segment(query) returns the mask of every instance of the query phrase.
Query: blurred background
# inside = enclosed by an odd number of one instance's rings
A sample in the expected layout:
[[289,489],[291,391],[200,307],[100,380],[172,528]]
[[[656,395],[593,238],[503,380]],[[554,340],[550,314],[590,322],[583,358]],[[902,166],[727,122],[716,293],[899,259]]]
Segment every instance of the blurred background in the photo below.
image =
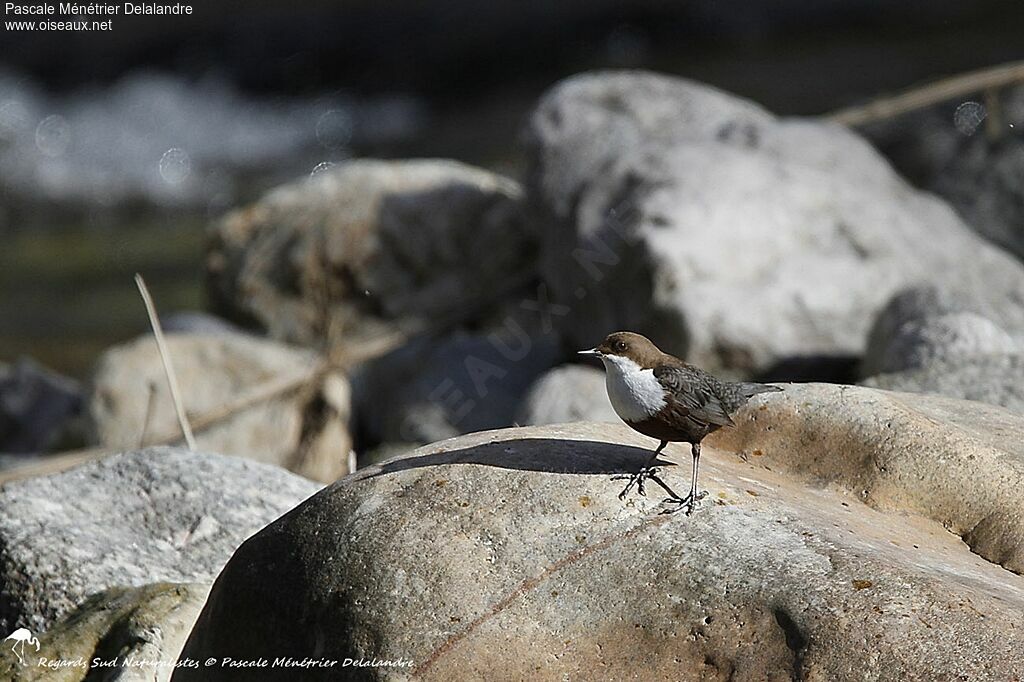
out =
[[130,274],[143,269],[163,309],[201,308],[203,228],[208,220],[279,182],[351,156],[454,158],[516,176],[522,166],[515,143],[525,115],[545,88],[569,74],[597,68],[647,68],[697,79],[750,98],[780,114],[820,114],[926,80],[1024,57],[1024,6],[1014,2],[938,0],[896,3],[883,0],[663,1],[490,2],[365,2],[340,3],[212,2],[194,6],[191,17],[119,16],[108,33],[50,33],[4,30],[0,53],[0,360],[28,354],[55,369],[81,378],[100,349],[146,328]]
[[[691,2],[596,0],[471,2],[471,0],[301,3],[216,1],[193,5],[191,16],[115,16],[112,31],[51,33],[3,28],[0,44],[0,363],[26,356],[75,380],[85,379],[101,350],[149,329],[131,274],[143,271],[162,312],[206,308],[203,284],[206,226],[227,211],[255,200],[271,187],[354,157],[446,157],[520,179],[524,162],[517,141],[527,114],[548,87],[573,73],[604,68],[642,68],[687,77],[720,87],[785,115],[821,115],[934,79],[1024,58],[1024,4],[991,0],[907,2],[880,0],[698,0]],[[927,188],[931,170],[918,156],[903,163],[897,147],[883,148],[903,174]],[[885,133],[872,140],[886,147]]]

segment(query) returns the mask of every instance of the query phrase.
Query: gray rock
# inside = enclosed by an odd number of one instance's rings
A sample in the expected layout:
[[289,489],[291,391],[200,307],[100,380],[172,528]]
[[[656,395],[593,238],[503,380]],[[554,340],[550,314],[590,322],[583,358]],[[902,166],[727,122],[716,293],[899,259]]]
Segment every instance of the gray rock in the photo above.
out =
[[155,582],[207,582],[212,580],[238,545],[248,536],[316,491],[320,486],[281,469],[242,459],[162,447],[113,456],[58,474],[6,484],[0,492],[0,606],[0,631],[9,632],[19,625],[40,633],[83,601],[88,596],[114,586],[139,586]]
[[1011,335],[996,322],[1000,311],[974,293],[933,286],[907,288],[897,293],[879,312],[868,335],[867,348],[861,362],[860,373],[863,377],[921,367],[936,359],[956,359],[974,355],[1024,350],[1024,338],[1021,334]]
[[896,290],[917,283],[942,282],[990,302],[1007,332],[1024,329],[1024,267],[974,234],[945,202],[909,187],[867,143],[845,128],[812,120],[778,119],[760,107],[717,90],[685,80],[635,72],[586,74],[564,81],[545,96],[532,115],[527,135],[531,164],[529,187],[541,220],[543,274],[559,302],[572,308],[561,320],[564,333],[576,348],[592,345],[610,330],[626,328],[648,334],[660,347],[704,366],[753,373],[792,357],[860,356],[871,319]]
[[935,192],[949,201],[976,231],[1024,259],[1024,85],[1005,89],[1000,93],[998,110],[989,111],[985,102],[974,99],[952,101],[864,127],[864,134],[892,161],[893,165],[919,186]]
[[[334,372],[324,372],[321,357],[310,351],[242,334],[179,333],[167,336],[167,346],[178,378],[184,406],[195,426],[197,444],[201,449],[276,464],[312,479],[329,482],[348,472],[350,393],[346,377]],[[155,341],[148,335],[104,352],[93,374],[89,399],[89,425],[93,442],[112,449],[137,448],[145,444],[180,440],[180,429]]]
[[880,348],[871,346],[865,356],[862,370],[870,375],[923,367],[938,360],[952,360],[993,352],[1011,352],[1024,350],[1024,346],[992,321],[975,313],[960,312],[930,317],[904,324],[889,341]]
[[353,375],[353,399],[360,432],[373,442],[426,443],[469,432],[505,427],[513,424],[519,406],[533,381],[557,362],[560,352],[553,334],[534,338],[495,332],[485,335],[458,332],[443,338],[422,337],[391,353],[368,362]]
[[82,389],[76,381],[47,370],[28,358],[22,358],[12,365],[0,364],[0,453],[36,453],[46,451],[56,445],[82,409]]
[[862,385],[900,391],[934,393],[956,398],[979,401],[1004,407],[1024,415],[1024,354],[998,353],[935,359],[922,367],[872,376],[863,381]]
[[604,372],[596,368],[572,364],[553,369],[546,373],[533,384],[519,409],[518,425],[537,425],[583,421],[608,421],[615,422],[619,420],[607,397]]
[[874,346],[881,346],[897,335],[901,327],[906,324],[920,322],[932,317],[964,312],[976,313],[989,318],[996,314],[993,307],[980,298],[967,291],[940,286],[911,286],[896,292],[879,311],[873,323],[868,340],[868,355]]
[[[165,682],[170,680],[173,667],[208,595],[210,585],[158,583],[134,588],[113,588],[92,596],[62,620],[38,637],[40,650],[28,646],[24,665],[7,646],[0,650],[0,678],[20,682],[79,682],[99,676],[111,682]],[[53,661],[82,664],[56,668],[48,666]]]
[[[1019,496],[1012,488],[1024,484],[1023,421],[995,408],[953,401],[933,402],[919,412],[895,396],[867,389],[813,386],[757,399],[748,411],[760,433],[778,423],[786,437],[768,433],[763,440],[773,462],[805,458],[907,489],[906,504],[872,509],[843,487],[865,483],[833,474],[837,484],[824,489],[796,470],[768,470],[755,455],[748,462],[709,443],[702,481],[711,494],[694,516],[658,515],[658,496],[620,501],[607,475],[640,467],[653,443],[621,425],[579,423],[475,434],[428,446],[400,459],[341,480],[244,543],[219,577],[182,655],[201,660],[208,656],[317,658],[410,661],[411,668],[365,668],[351,674],[362,679],[462,679],[501,678],[822,680],[1011,679],[1024,667],[1024,639],[1018,622],[1024,605],[1024,579],[971,553],[958,538],[908,504],[928,500],[938,512],[947,500],[942,484],[972,466],[974,490],[946,511],[959,529],[963,510],[1001,509],[1020,531]],[[928,469],[929,477],[901,478],[878,470],[870,448],[882,449],[888,467],[901,468],[897,453]],[[242,680],[243,672],[220,668],[210,671],[178,670],[174,680]],[[820,409],[833,426],[822,438],[793,438],[802,418],[816,420]],[[664,470],[663,481],[677,490],[688,485],[688,465]],[[1005,425],[1009,451],[974,428]],[[917,426],[894,444],[886,419]],[[347,670],[305,670],[304,679],[335,679]],[[688,464],[688,448],[672,445],[666,455]],[[290,679],[288,670],[266,669],[260,679]],[[856,426],[862,442],[833,437]]]
[[310,178],[277,188],[255,204],[232,213],[216,225],[207,262],[209,292],[218,310],[229,317],[255,321],[276,338],[320,348],[326,341],[332,352],[347,357],[360,352],[370,340],[410,326],[433,324],[490,305],[526,275],[533,276],[534,239],[526,230],[518,185],[511,180],[455,162],[438,160],[394,161],[361,160],[343,163]]

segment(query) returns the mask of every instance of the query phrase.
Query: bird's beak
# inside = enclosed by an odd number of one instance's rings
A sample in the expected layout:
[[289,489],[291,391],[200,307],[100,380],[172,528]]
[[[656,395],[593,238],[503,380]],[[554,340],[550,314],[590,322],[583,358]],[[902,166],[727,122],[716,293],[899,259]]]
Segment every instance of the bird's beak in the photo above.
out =
[[595,348],[595,349],[584,350],[578,351],[579,355],[600,357],[603,354],[599,351]]

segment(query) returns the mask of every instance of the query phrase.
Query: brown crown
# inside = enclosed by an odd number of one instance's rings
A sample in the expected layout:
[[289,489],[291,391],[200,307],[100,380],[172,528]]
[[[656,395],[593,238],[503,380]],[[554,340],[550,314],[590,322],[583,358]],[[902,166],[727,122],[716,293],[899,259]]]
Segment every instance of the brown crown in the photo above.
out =
[[603,354],[628,357],[643,368],[651,368],[666,364],[681,364],[680,360],[661,351],[654,343],[644,336],[633,332],[625,331],[619,331],[608,335],[595,349]]

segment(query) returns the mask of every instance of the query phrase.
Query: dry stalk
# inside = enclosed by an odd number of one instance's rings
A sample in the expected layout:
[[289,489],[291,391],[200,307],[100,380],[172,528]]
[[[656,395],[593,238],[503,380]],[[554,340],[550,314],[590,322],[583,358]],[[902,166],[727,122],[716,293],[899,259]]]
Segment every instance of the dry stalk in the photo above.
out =
[[1012,62],[949,77],[918,87],[912,88],[893,96],[880,97],[864,105],[847,108],[825,115],[825,119],[853,127],[888,119],[939,103],[977,93],[986,93],[987,97],[992,98],[991,93],[1007,86],[1024,82],[1024,62]]
[[197,449],[193,433],[187,418],[170,356],[152,298],[141,274],[136,273],[135,281],[144,302],[164,368],[171,396],[182,432],[189,449],[193,451]]

